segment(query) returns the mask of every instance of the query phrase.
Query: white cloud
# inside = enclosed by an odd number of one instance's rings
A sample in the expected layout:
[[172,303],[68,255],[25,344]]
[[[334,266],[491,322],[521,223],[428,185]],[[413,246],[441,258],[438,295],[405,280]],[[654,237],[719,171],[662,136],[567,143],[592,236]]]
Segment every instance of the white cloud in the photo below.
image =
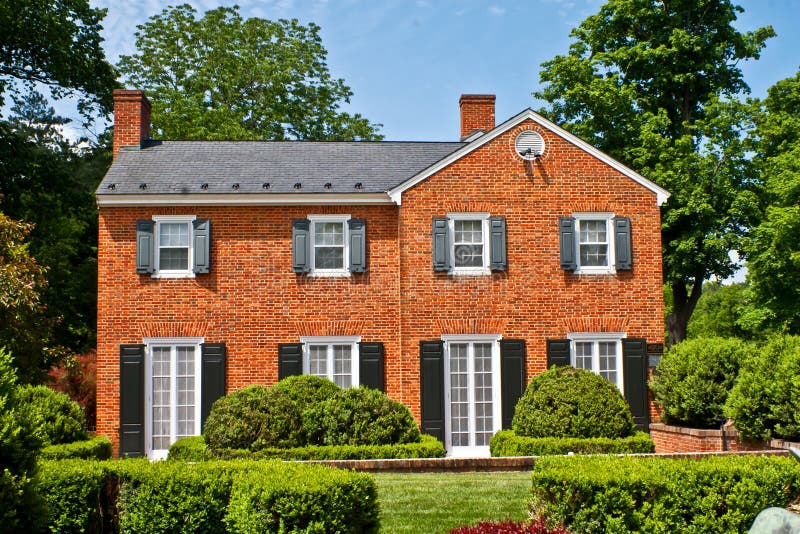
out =
[[492,5],[488,7],[488,9],[489,13],[496,16],[501,16],[506,14],[506,9],[502,7],[496,5]]

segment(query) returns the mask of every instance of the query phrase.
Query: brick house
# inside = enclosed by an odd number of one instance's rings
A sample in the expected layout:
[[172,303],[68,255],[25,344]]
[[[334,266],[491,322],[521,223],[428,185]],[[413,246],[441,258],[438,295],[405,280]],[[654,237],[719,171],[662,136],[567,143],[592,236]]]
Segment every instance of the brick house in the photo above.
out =
[[285,376],[304,373],[328,377],[343,386],[362,384],[379,388],[411,409],[424,431],[442,439],[450,455],[487,455],[489,436],[510,424],[515,403],[530,377],[557,363],[589,368],[616,384],[628,400],[639,426],[647,427],[651,406],[647,398],[648,355],[660,353],[664,330],[659,206],[669,197],[665,190],[528,109],[495,126],[493,95],[462,95],[460,142],[207,142],[149,140],[149,103],[142,91],[115,91],[114,163],[96,192],[100,212],[98,312],[98,434],[112,438],[116,454],[163,457],[171,441],[197,433],[215,398],[250,384],[271,384]]

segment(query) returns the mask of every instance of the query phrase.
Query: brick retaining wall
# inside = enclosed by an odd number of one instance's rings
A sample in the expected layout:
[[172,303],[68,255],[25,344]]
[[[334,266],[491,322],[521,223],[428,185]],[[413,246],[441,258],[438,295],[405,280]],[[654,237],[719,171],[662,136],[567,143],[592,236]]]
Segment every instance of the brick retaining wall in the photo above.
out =
[[660,423],[652,423],[649,428],[651,438],[655,444],[656,453],[712,452],[735,451],[757,451],[771,448],[771,446],[762,442],[754,442],[740,441],[738,432],[735,427],[729,426],[719,429],[699,429],[667,425]]

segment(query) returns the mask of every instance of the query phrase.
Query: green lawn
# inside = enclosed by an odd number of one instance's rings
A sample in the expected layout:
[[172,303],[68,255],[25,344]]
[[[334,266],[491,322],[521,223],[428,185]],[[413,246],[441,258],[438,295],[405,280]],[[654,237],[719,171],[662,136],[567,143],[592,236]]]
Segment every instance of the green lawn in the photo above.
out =
[[503,472],[499,473],[382,473],[374,475],[377,482],[381,511],[381,532],[390,533],[440,534],[460,526],[474,524],[479,520],[525,519],[531,492],[531,472]]

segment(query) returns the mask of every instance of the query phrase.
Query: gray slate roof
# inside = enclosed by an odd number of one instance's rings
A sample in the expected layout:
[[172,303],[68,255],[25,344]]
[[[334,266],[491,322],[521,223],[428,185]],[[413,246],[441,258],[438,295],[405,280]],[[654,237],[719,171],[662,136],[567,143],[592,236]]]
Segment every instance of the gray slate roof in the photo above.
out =
[[[97,195],[192,193],[369,193],[384,192],[408,179],[463,146],[461,142],[317,142],[295,141],[274,142],[242,141],[150,141],[142,149],[123,147],[99,187]],[[361,190],[356,188],[357,182],[362,184]],[[294,188],[297,183],[302,184],[300,189]]]

